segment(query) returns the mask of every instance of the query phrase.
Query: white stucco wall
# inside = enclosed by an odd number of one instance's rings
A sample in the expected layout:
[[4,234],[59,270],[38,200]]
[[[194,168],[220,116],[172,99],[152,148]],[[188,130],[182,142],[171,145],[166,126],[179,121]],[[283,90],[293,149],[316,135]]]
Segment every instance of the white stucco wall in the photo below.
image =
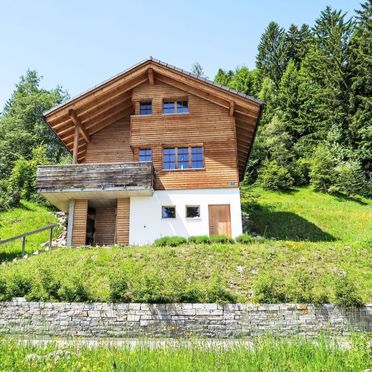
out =
[[[155,191],[152,197],[130,197],[130,218],[129,241],[130,245],[140,245],[151,244],[156,239],[163,236],[182,236],[187,237],[195,235],[209,235],[208,205],[213,204],[230,204],[231,221],[232,237],[236,237],[242,233],[240,193],[238,188],[230,189],[179,190]],[[200,205],[200,219],[190,219],[186,218],[186,205]],[[161,219],[162,206],[176,206],[176,219]]]

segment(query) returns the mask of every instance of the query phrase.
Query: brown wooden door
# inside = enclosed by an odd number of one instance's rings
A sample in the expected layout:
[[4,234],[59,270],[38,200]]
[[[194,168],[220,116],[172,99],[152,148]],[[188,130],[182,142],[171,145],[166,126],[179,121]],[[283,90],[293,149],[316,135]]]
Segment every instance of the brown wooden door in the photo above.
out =
[[208,205],[209,213],[209,235],[225,235],[231,238],[231,224],[230,209],[230,205]]

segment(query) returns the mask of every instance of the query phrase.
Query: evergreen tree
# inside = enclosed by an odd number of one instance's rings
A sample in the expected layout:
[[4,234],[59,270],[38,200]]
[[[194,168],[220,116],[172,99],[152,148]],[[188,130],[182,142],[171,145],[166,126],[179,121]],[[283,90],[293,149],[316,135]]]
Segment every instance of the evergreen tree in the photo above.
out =
[[199,62],[195,62],[192,66],[191,71],[194,74],[198,77],[207,78],[209,78],[205,75],[203,67],[201,66]]
[[276,23],[272,21],[265,30],[265,31],[261,37],[258,49],[258,54],[256,58],[256,65],[259,70],[260,78],[262,81],[265,77],[269,77],[278,89],[281,77],[285,70],[287,62],[286,37],[285,30]]
[[299,30],[296,25],[292,24],[289,29],[286,33],[286,58],[288,61],[291,60],[295,63],[296,68],[300,67],[302,61],[306,55],[308,51],[311,44],[312,39],[312,35],[309,25],[303,24]]
[[217,73],[214,79],[214,82],[224,86],[229,86],[229,84],[231,81],[234,75],[234,73],[232,70],[224,71],[224,70],[220,68]]
[[351,116],[350,133],[352,150],[355,157],[361,164],[369,182],[372,183],[372,72],[372,1],[368,0],[361,4],[361,9],[356,11],[357,17],[356,28],[350,46],[350,75],[351,83],[350,106]]
[[46,157],[50,163],[58,163],[62,156],[66,156],[67,152],[64,146],[44,121],[41,114],[46,110],[59,103],[66,97],[66,93],[59,87],[50,91],[40,88],[40,84],[41,78],[36,71],[27,71],[26,75],[22,76],[11,97],[6,104],[3,113],[0,117],[0,175],[1,179],[7,179],[12,170],[13,165],[18,158],[22,157],[27,160],[31,159],[32,155],[32,150],[38,146],[46,145]]

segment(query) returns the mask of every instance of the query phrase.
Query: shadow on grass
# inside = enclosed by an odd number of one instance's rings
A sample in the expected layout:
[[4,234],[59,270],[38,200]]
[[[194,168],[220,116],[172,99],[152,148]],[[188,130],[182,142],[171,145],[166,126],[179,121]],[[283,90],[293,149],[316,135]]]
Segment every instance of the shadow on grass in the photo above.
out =
[[253,205],[248,205],[244,203],[242,205],[244,210],[249,214],[251,222],[250,231],[262,236],[269,238],[274,238],[280,240],[305,241],[317,242],[326,241],[333,241],[337,240],[333,236],[322,230],[313,223],[298,215],[292,212],[278,211],[274,211],[269,208],[261,206],[257,204]]

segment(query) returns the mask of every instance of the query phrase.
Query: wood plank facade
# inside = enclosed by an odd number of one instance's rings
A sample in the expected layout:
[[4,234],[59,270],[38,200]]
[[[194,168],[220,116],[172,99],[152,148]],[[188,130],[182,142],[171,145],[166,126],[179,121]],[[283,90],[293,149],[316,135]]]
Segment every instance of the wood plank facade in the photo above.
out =
[[[243,177],[261,109],[261,102],[185,72],[155,59],[149,59],[124,72],[79,96],[68,101],[45,113],[45,120],[72,153],[74,166],[39,167],[37,184],[38,190],[55,205],[67,211],[69,200],[76,200],[72,240],[73,245],[85,244],[83,235],[86,222],[82,221],[89,207],[95,211],[95,244],[128,244],[130,230],[130,198],[139,196],[138,189],[146,189],[152,192],[163,191],[219,189],[224,190],[239,188],[239,182]],[[172,165],[175,169],[168,169],[165,165],[166,148],[171,150],[173,163],[186,162],[181,166]],[[198,166],[192,166],[192,153],[196,148],[203,160]],[[151,149],[151,163],[143,163],[139,152]],[[166,112],[164,106],[174,101],[175,112]],[[147,103],[150,108],[148,114],[142,112],[140,107]],[[178,112],[178,104],[182,108],[184,103],[186,110]]]

